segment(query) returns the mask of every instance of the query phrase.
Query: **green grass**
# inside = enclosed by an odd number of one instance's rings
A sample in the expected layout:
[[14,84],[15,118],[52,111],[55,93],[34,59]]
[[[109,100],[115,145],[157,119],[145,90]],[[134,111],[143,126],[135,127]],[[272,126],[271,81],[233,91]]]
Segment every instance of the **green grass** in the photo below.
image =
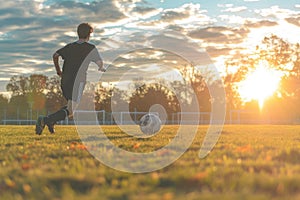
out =
[[[99,199],[122,199],[127,200],[147,199],[152,200],[160,199],[164,200],[181,199],[274,199],[300,199],[300,126],[256,126],[225,126],[222,134],[217,144],[211,153],[204,159],[198,159],[198,153],[208,126],[200,126],[193,144],[184,155],[173,164],[156,172],[141,174],[135,174],[120,172],[105,166],[90,155],[81,143],[81,142],[74,126],[60,126],[56,128],[58,134],[50,135],[46,131],[40,136],[34,135],[34,126],[0,126],[0,199],[78,199],[82,200]],[[133,139],[125,136],[116,126],[105,127],[108,136],[113,143],[129,151],[144,152],[150,152],[167,144],[172,138],[177,128],[176,126],[168,126],[164,128],[161,134],[149,139]]]

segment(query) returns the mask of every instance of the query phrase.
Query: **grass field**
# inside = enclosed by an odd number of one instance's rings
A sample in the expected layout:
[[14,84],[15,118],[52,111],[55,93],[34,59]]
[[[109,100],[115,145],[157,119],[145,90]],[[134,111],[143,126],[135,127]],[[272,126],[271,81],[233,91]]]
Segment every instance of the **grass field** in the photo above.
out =
[[[160,200],[184,199],[188,200],[201,199],[300,199],[300,126],[273,126],[261,125],[253,126],[247,125],[231,126],[224,126],[223,132],[213,151],[204,159],[198,159],[198,153],[208,126],[200,126],[193,144],[183,156],[170,166],[155,172],[140,174],[135,174],[120,172],[105,166],[91,156],[82,144],[74,126],[57,126],[57,134],[51,135],[46,131],[40,136],[34,135],[34,126],[0,126],[0,199],[64,199],[68,200],[75,199],[85,200],[96,199],[113,199],[135,200],[139,199]],[[153,138],[136,141],[120,137],[122,134],[116,126],[106,127],[109,138],[117,145],[127,150],[138,151],[151,151],[156,148],[164,145],[173,137],[172,130],[177,128],[173,126],[165,127],[162,133]]]

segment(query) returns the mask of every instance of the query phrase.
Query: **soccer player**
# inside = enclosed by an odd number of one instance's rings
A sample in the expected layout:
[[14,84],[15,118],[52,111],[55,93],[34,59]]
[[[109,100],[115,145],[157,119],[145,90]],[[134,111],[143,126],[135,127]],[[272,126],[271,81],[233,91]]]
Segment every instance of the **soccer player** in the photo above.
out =
[[[105,72],[102,59],[98,51],[94,45],[88,42],[90,38],[90,34],[93,32],[93,28],[87,23],[81,23],[77,28],[77,32],[79,39],[75,42],[68,44],[62,48],[56,51],[53,55],[53,61],[57,74],[57,75],[61,77],[61,88],[64,96],[67,101],[67,105],[56,112],[47,116],[39,116],[36,123],[36,134],[40,135],[42,132],[45,126],[47,126],[50,133],[55,133],[54,124],[59,121],[63,120],[67,117],[71,117],[73,113],[72,105],[74,109],[78,104],[82,95],[86,81],[86,75],[89,64],[92,62],[97,63],[99,71]],[[59,60],[60,56],[64,61],[62,71],[59,64]]]

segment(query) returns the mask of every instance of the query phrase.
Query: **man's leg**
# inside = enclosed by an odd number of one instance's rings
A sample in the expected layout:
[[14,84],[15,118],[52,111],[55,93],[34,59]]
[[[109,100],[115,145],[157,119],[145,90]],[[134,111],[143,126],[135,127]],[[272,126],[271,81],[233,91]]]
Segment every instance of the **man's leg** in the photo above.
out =
[[54,124],[56,124],[56,122],[63,120],[67,117],[72,117],[73,115],[73,110],[77,108],[78,104],[78,103],[71,100],[68,100],[67,105],[60,110],[55,113],[52,114],[44,118],[44,121],[47,126],[50,133],[54,133],[55,132],[54,128]]
[[36,128],[36,134],[40,135],[42,132],[45,126],[46,125],[47,125],[50,133],[54,133],[54,124],[59,121],[63,120],[67,117],[69,116],[69,112],[67,108],[67,106],[66,106],[64,107],[63,107],[59,110],[56,112],[45,117],[44,116],[40,116],[37,121]]
[[69,111],[68,111],[66,106],[56,112],[45,117],[44,116],[40,116],[38,119],[36,126],[36,134],[40,135],[42,132],[46,124],[48,127],[48,129],[50,133],[54,133],[54,124],[59,121],[63,120],[69,115]]
[[[55,125],[57,121],[55,121],[51,122],[50,120],[50,123],[48,119],[48,123],[46,123],[47,127],[48,127],[48,131],[52,134],[55,133],[54,125]],[[67,109],[67,106],[65,106],[60,109],[62,110],[63,109]],[[47,121],[48,118],[46,117],[44,118],[46,122]],[[49,117],[51,115],[47,116]]]
[[55,123],[59,121],[63,120],[69,115],[69,111],[68,111],[67,107],[64,107],[62,108],[56,112],[47,116],[46,118],[45,116],[44,122],[45,120],[45,124]]
[[[54,113],[49,115],[46,117],[40,116],[37,121],[36,126],[36,134],[40,135],[42,132],[45,126],[46,125],[47,125],[50,132],[50,133],[54,133],[54,124],[59,121],[63,120],[67,117],[72,117],[73,115],[73,109],[74,111],[77,107],[83,92],[84,87],[85,83],[84,82],[80,82],[77,93],[76,91],[75,93],[78,99],[76,99],[78,102],[70,100],[68,100],[67,106]],[[72,94],[65,92],[68,91],[73,91],[66,88],[62,87],[63,92],[66,99],[72,98]]]

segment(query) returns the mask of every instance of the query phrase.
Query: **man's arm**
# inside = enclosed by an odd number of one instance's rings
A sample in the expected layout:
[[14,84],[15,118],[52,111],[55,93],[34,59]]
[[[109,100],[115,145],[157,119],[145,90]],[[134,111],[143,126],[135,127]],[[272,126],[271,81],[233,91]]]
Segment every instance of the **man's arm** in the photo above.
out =
[[103,65],[103,61],[101,59],[97,61],[96,62],[97,66],[98,64],[98,70],[102,72],[105,72],[106,70]]
[[61,69],[59,65],[59,59],[60,55],[58,53],[54,53],[53,56],[53,61],[57,74],[57,75],[61,77],[62,75]]

